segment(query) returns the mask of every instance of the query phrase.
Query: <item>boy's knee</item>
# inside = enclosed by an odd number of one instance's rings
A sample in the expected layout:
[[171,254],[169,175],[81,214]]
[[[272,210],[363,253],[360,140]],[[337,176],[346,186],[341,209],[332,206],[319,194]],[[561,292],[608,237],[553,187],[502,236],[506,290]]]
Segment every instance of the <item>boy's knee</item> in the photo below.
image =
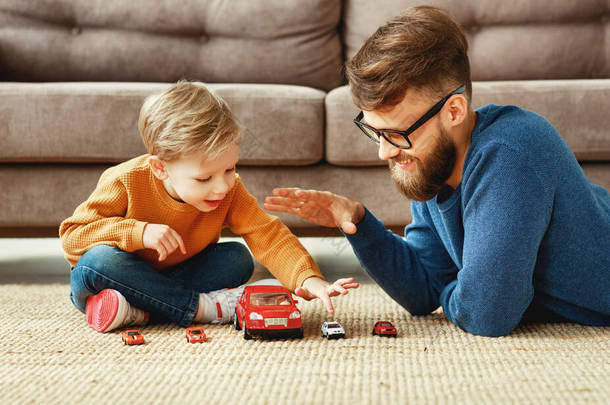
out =
[[129,254],[116,247],[107,245],[98,245],[93,247],[83,254],[78,262],[76,263],[75,267],[87,267],[102,272],[106,269],[110,269],[119,267],[119,264],[125,260],[125,254]]

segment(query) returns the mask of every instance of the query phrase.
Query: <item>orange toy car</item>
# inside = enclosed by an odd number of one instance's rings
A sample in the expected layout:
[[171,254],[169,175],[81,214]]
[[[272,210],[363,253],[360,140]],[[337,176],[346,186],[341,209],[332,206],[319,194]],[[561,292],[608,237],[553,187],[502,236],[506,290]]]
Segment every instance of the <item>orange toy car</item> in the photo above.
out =
[[203,328],[201,327],[195,326],[197,327],[188,327],[186,330],[186,338],[187,342],[192,343],[199,343],[206,342],[207,338]]
[[127,330],[122,333],[122,340],[125,345],[137,345],[144,344],[144,339],[142,335],[139,331],[140,330],[133,330]]

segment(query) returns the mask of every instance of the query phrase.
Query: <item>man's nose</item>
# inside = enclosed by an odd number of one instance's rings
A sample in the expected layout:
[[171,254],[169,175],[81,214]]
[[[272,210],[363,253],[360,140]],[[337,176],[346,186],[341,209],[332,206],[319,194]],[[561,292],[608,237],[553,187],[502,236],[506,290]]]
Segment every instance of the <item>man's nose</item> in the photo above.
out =
[[384,137],[380,137],[378,155],[381,160],[387,160],[391,159],[400,153],[400,149],[396,147],[387,141]]

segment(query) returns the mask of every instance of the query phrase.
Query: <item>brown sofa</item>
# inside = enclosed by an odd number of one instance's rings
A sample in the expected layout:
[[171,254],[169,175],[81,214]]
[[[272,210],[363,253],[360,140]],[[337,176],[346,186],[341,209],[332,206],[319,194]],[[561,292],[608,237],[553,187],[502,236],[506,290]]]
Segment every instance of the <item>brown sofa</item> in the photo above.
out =
[[[144,97],[183,77],[205,81],[228,101],[247,130],[242,146],[239,171],[247,187],[261,201],[275,186],[295,186],[330,190],[360,200],[390,227],[398,229],[410,221],[409,205],[393,186],[383,162],[377,159],[376,149],[351,122],[356,113],[344,80],[341,66],[379,25],[409,6],[426,3],[443,7],[454,13],[468,34],[474,83],[473,105],[516,104],[545,115],[561,132],[591,180],[610,189],[610,0],[558,0],[543,2],[493,0],[435,1],[383,0],[256,0],[239,2],[224,0],[93,2],[86,0],[0,0],[0,187],[0,236],[55,235],[59,224],[92,191],[100,173],[108,166],[145,152],[137,133],[137,112]],[[288,215],[281,218],[298,234],[326,233]]]

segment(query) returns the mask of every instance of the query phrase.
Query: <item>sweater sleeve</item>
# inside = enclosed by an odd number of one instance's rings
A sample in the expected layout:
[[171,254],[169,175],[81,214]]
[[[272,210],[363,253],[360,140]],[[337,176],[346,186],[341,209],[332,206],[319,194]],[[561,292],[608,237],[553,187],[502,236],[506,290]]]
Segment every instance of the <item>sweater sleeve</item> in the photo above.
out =
[[539,247],[548,225],[553,201],[553,197],[523,156],[505,145],[496,145],[474,157],[467,180],[463,184],[463,217],[464,228],[463,265],[456,278],[445,287],[441,295],[441,303],[447,317],[454,323],[470,333],[489,336],[499,336],[508,334],[516,327],[534,297],[533,274]]
[[103,174],[95,190],[87,200],[77,207],[73,215],[62,222],[59,229],[59,234],[66,259],[74,266],[80,257],[93,246],[104,244],[117,247],[125,251],[132,252],[143,248],[142,235],[146,222],[125,218],[128,204],[128,198],[127,191],[123,183],[118,179],[108,179]]
[[425,315],[435,310],[440,305],[439,298],[442,289],[458,270],[429,224],[430,219],[424,205],[412,203],[413,222],[405,228],[405,239],[386,229],[383,223],[377,219],[366,209],[364,219],[357,225],[357,231],[354,235],[345,234],[361,264],[372,278],[397,302],[414,315]]
[[297,238],[276,216],[269,215],[259,207],[254,196],[248,193],[242,182],[238,179],[234,196],[226,220],[228,225],[232,232],[243,237],[255,257],[285,286],[292,291],[301,286],[306,279],[312,277],[323,277],[316,263]]

